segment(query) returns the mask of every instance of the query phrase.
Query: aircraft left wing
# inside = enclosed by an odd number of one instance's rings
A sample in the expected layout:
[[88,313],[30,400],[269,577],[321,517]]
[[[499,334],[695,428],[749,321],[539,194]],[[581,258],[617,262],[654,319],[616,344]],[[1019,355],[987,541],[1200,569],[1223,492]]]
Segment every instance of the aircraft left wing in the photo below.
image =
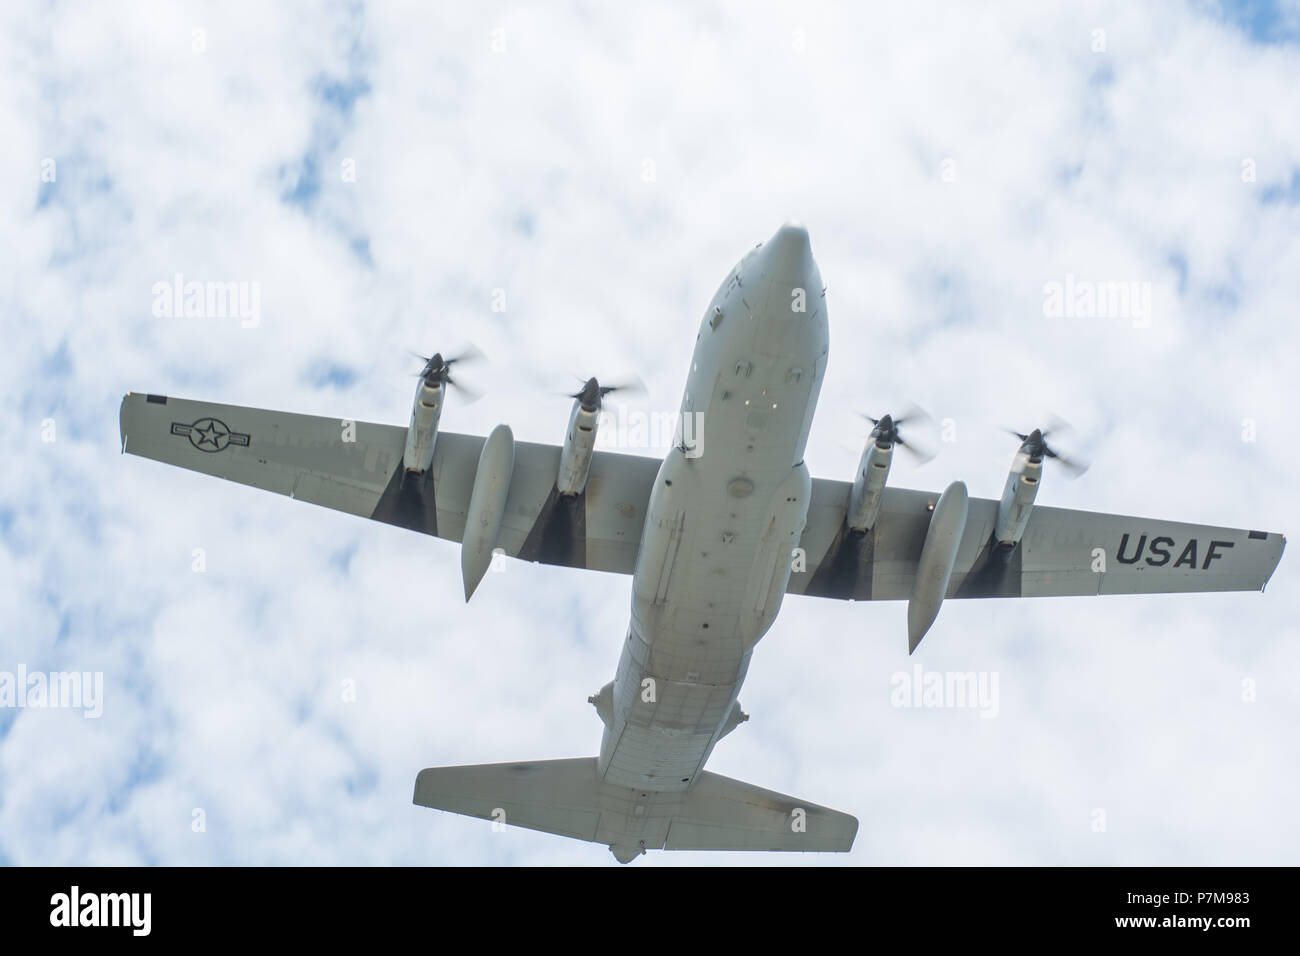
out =
[[[484,437],[440,431],[428,480],[416,482],[406,476],[402,461],[407,428],[129,392],[120,405],[122,451],[457,542],[461,539]],[[633,572],[648,500],[660,462],[648,457],[595,451],[585,492],[575,499],[562,499],[555,490],[561,448],[549,445],[515,441],[515,466],[498,544],[508,555],[538,562],[623,573]]]
[[[1003,554],[992,541],[999,501],[972,497],[945,598],[1024,597],[1263,590],[1279,561],[1286,542],[1282,534],[1034,505],[1019,546]],[[854,538],[843,526],[851,484],[816,479],[801,545],[804,550],[804,570],[792,573],[787,592],[854,600],[908,600],[912,595],[915,576],[938,493],[886,487],[877,524],[864,537]]]

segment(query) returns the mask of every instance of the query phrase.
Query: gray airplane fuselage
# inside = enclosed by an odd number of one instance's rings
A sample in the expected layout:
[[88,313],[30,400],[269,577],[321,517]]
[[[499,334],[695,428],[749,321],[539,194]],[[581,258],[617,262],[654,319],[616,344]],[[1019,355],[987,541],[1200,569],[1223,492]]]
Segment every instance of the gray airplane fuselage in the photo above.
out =
[[634,578],[630,626],[618,666],[598,767],[605,782],[648,791],[686,790],[692,787],[718,740],[743,720],[737,699],[754,646],[772,624],[780,608],[809,506],[810,478],[803,456],[827,360],[828,330],[823,289],[806,230],[791,223],[739,261],[708,305],[697,339],[683,401],[681,438],[660,467],[648,508]]

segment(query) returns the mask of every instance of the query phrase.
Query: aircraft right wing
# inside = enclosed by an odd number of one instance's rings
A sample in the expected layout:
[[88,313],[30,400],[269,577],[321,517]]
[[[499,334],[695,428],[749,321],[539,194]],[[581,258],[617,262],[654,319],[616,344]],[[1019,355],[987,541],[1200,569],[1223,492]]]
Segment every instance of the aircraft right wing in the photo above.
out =
[[[1019,545],[1006,555],[991,542],[999,501],[972,497],[946,598],[1023,597],[1262,590],[1278,564],[1286,542],[1282,534],[1041,506],[1035,505]],[[788,593],[853,600],[907,600],[912,594],[915,574],[938,493],[886,487],[876,526],[864,537],[854,538],[843,526],[851,484],[814,479],[808,522],[800,544],[806,555],[805,570],[791,574]]]

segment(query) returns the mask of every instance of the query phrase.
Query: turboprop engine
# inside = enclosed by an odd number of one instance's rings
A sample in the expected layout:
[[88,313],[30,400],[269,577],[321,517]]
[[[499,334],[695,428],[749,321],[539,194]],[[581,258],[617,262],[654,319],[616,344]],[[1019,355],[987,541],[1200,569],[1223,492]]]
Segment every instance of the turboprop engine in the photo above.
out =
[[932,453],[920,451],[917,446],[904,440],[898,432],[905,420],[928,417],[919,408],[903,418],[895,419],[888,414],[879,419],[867,417],[874,426],[860,459],[846,514],[846,525],[852,533],[859,536],[864,535],[874,526],[879,513],[883,493],[891,467],[894,445],[901,446],[923,462],[933,457]]
[[1050,431],[1036,429],[1028,435],[1012,431],[1022,442],[1014,458],[999,506],[993,538],[1004,548],[1010,549],[1018,544],[1028,522],[1040,484],[1044,458],[1054,458],[1076,476],[1083,473],[1087,466],[1063,457],[1048,446],[1045,440]]
[[598,425],[604,397],[613,392],[638,387],[625,385],[601,386],[593,376],[587,380],[579,391],[569,396],[575,400],[571,413],[562,450],[556,485],[560,494],[567,497],[577,496],[585,489],[593,456]]
[[454,363],[470,358],[470,354],[444,359],[440,352],[426,359],[415,394],[406,440],[403,459],[407,472],[422,473],[428,471],[432,462],[440,417],[447,386],[461,387],[451,379],[450,368]]

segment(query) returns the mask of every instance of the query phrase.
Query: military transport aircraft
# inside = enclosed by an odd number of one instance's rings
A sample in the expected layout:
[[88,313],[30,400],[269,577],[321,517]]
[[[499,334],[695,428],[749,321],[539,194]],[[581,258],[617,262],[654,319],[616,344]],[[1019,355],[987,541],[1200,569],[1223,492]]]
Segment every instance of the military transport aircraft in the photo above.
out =
[[908,652],[915,651],[946,599],[1249,590],[1262,590],[1280,559],[1286,540],[1279,534],[1034,506],[1045,460],[1058,457],[1041,430],[1023,434],[1000,500],[972,498],[959,480],[938,493],[886,487],[900,423],[887,416],[876,422],[852,482],[812,479],[802,459],[828,358],[828,321],[821,279],[806,229],[792,222],[741,258],[705,310],[695,344],[674,448],[661,460],[594,449],[599,416],[608,387],[591,380],[576,394],[563,444],[517,443],[506,424],[481,437],[438,431],[454,359],[435,355],[425,363],[406,428],[135,393],[126,394],[119,413],[123,451],[461,543],[462,577],[467,601],[497,552],[528,561],[633,575],[631,618],[614,679],[589,698],[605,727],[597,757],[424,769],[415,779],[415,804],[607,845],[622,863],[650,849],[849,851],[858,827],[853,816],[703,770],[716,744],[748,718],[737,699],[755,646],[772,625],[787,593],[851,600],[908,600]]

